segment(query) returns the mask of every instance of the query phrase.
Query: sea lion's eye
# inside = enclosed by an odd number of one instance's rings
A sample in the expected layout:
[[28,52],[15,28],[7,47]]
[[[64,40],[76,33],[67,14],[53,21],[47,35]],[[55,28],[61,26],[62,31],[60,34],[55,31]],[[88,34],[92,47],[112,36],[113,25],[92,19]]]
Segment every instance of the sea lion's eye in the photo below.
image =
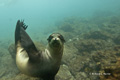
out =
[[47,40],[48,40],[49,43],[53,37],[54,36],[50,35]]

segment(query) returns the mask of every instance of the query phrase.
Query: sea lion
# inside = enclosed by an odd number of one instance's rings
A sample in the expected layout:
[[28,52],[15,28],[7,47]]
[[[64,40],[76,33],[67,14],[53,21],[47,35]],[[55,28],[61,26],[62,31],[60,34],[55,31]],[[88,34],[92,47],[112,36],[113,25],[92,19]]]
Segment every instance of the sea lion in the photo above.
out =
[[34,44],[32,40],[26,32],[25,30],[26,30],[28,26],[25,25],[24,21],[22,21],[18,20],[16,25],[15,34],[15,42],[16,58],[16,63],[19,70],[23,73],[27,75],[35,77],[39,77],[43,79],[44,80],[55,80],[55,75],[56,75],[58,71],[60,66],[61,60],[63,53],[64,45],[65,41],[63,36],[62,35],[58,33],[54,33],[49,36],[47,40],[48,40],[48,44],[45,50],[43,51],[38,50]]

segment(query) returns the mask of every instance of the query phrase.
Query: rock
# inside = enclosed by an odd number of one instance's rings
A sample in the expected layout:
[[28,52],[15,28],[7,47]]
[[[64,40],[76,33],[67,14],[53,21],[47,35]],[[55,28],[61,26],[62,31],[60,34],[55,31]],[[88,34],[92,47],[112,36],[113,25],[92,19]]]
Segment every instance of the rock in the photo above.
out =
[[65,32],[73,32],[74,30],[74,29],[70,23],[65,23],[60,27],[58,28],[62,30]]
[[113,44],[111,41],[112,44],[107,44],[109,43],[104,40],[99,40],[89,39],[85,40],[87,39],[82,39],[74,43],[74,45],[78,50],[81,55],[83,52],[87,52],[91,53],[93,51],[105,49],[112,47],[113,45]]
[[69,65],[70,61],[76,56],[75,52],[76,53],[79,51],[74,47],[73,43],[66,43],[64,49],[64,54],[63,55],[61,64],[64,64]]
[[120,46],[120,35],[119,35],[117,36],[112,40],[118,45],[119,44]]
[[100,31],[94,31],[87,34],[84,34],[84,38],[87,39],[99,39],[106,40],[112,37],[111,36],[111,35],[106,32]]
[[8,49],[8,50],[10,54],[14,60],[15,62],[16,56],[15,49],[15,45],[13,44],[11,44]]
[[70,72],[68,66],[67,66],[63,64],[63,65],[60,66],[60,69],[56,76],[56,80],[75,80],[71,73]]
[[1,77],[5,76],[6,72],[5,70],[4,70],[0,72],[0,77]]

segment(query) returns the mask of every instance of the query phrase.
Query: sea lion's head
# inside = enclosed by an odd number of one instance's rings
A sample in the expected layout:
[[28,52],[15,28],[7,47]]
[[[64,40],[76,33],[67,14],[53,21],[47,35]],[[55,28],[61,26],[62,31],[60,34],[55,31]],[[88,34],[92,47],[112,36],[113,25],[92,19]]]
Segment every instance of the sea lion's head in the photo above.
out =
[[57,48],[62,47],[65,42],[65,40],[63,36],[59,33],[54,33],[50,35],[47,40],[48,40],[49,46],[55,48]]

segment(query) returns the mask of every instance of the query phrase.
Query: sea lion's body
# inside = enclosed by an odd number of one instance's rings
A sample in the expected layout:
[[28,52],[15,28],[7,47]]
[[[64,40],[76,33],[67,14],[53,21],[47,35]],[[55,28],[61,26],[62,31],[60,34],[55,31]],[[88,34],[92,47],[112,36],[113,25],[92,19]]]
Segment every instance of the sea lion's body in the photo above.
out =
[[58,36],[62,36],[59,34],[54,34],[50,35],[48,39],[48,43],[47,48],[43,51],[39,51],[35,46],[31,39],[25,31],[26,27],[27,28],[23,22],[18,21],[16,26],[15,35],[15,40],[16,56],[16,63],[19,70],[23,73],[31,76],[43,78],[41,79],[46,80],[54,80],[54,78],[57,73],[59,69],[62,56],[63,52],[64,44],[63,46],[64,42],[63,36],[61,40]]

